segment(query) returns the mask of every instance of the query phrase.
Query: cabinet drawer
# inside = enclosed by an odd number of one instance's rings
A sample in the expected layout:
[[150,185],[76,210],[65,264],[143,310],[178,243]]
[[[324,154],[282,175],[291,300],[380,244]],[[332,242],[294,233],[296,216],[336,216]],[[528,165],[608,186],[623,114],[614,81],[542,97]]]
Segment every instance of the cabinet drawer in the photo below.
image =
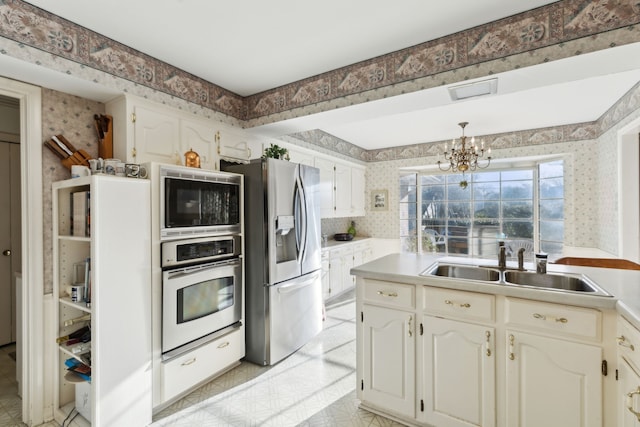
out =
[[413,309],[415,306],[415,286],[390,282],[381,281],[366,279],[364,287],[364,300],[370,302],[391,307]]
[[535,330],[552,332],[558,334],[599,341],[601,337],[601,313],[597,310],[557,304],[517,299],[506,298],[506,324],[520,326]]
[[430,314],[439,314],[450,317],[488,321],[494,321],[495,317],[495,297],[492,295],[441,288],[427,287],[423,287],[423,309]]
[[631,324],[626,320],[620,316],[618,317],[617,336],[617,340],[618,354],[625,358],[636,371],[640,371],[640,332]]
[[244,335],[244,329],[240,328],[222,337],[195,349],[183,355],[162,363],[162,401],[166,402],[204,381],[215,374],[224,370],[245,356]]

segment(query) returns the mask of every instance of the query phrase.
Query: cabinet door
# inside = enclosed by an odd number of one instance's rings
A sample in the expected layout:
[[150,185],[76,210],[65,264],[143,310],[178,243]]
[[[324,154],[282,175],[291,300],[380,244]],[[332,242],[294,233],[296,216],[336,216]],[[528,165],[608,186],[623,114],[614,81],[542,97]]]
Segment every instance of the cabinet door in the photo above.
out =
[[382,408],[387,408],[399,414],[414,418],[415,412],[415,314],[408,312],[364,304],[363,309],[362,321],[363,325],[363,346],[364,364],[362,383],[362,400]]
[[365,216],[365,170],[358,168],[351,168],[351,207],[352,209],[351,216]]
[[319,188],[320,196],[320,209],[322,218],[330,218],[335,216],[334,193],[334,163],[328,160],[320,158],[315,158],[314,166],[320,170],[320,184]]
[[440,318],[425,316],[423,320],[424,331],[423,348],[423,371],[424,421],[433,425],[444,427],[493,426],[496,422],[495,411],[496,398],[495,371],[495,332],[494,328]]
[[602,380],[601,371],[602,351],[600,347],[513,331],[507,331],[507,382],[506,405],[508,426],[582,427],[599,427],[603,426],[602,401]]
[[340,252],[332,251],[330,254],[329,264],[330,262],[329,271],[329,283],[330,285],[328,295],[330,297],[336,296],[342,292],[343,288],[342,281],[343,271],[342,262],[343,264],[342,256]]
[[618,399],[618,425],[621,427],[640,427],[640,377],[623,358],[618,358],[618,388],[619,392]]
[[315,161],[314,156],[305,152],[300,151],[290,148],[288,148],[289,151],[290,161],[297,163],[306,165],[311,166],[315,166]]
[[201,168],[209,170],[219,170],[215,137],[215,132],[211,126],[205,123],[201,123],[196,121],[192,121],[180,120],[180,134],[181,146],[185,151],[192,150],[198,154],[200,158]]
[[135,162],[139,163],[155,161],[159,162],[175,164],[179,162],[182,164],[183,155],[185,151],[180,145],[179,134],[179,121],[178,117],[170,114],[140,106],[135,106],[134,111],[135,115],[134,128]]
[[328,253],[323,253],[321,260],[321,278],[322,284],[323,300],[327,300],[331,295],[331,278],[330,259]]
[[342,291],[349,290],[355,286],[355,276],[352,276],[350,272],[351,268],[353,268],[354,264],[353,251],[350,249],[344,252],[341,258],[341,262],[342,272],[341,276],[342,278]]
[[335,166],[335,217],[347,217],[352,215],[351,172],[351,167],[340,163],[336,163]]

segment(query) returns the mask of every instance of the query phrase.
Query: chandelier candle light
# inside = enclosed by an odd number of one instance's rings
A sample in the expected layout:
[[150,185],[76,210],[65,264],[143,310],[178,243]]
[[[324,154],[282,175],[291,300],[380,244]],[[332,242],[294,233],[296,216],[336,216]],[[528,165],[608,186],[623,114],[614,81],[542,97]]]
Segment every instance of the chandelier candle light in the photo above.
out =
[[460,148],[456,148],[456,143],[455,138],[452,142],[451,150],[448,149],[448,144],[445,142],[444,157],[450,164],[444,169],[439,159],[437,163],[440,170],[444,171],[461,172],[463,173],[468,170],[473,171],[477,168],[484,169],[489,166],[491,159],[491,148],[488,148],[487,153],[488,156],[486,165],[482,166],[478,164],[478,159],[484,157],[485,150],[484,145],[484,141],[481,141],[481,147],[475,146],[475,137],[471,138],[470,147],[465,146],[467,137],[463,134],[468,122],[462,122],[458,124],[462,129],[462,135],[460,139]]

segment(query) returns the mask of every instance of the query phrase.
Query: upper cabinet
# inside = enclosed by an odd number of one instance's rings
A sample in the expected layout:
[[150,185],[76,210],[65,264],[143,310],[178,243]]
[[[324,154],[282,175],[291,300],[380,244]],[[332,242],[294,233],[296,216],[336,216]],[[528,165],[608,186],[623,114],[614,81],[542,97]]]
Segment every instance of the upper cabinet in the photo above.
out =
[[210,119],[203,118],[142,99],[124,96],[106,103],[106,113],[113,117],[114,141],[114,157],[129,163],[159,162],[173,164],[184,164],[184,154],[191,150],[199,154],[202,169],[219,170],[219,158],[249,159],[252,152],[243,131]]
[[321,218],[365,216],[365,180],[364,182],[365,168],[358,165],[340,162],[330,158],[320,157],[315,157],[315,166],[320,170],[321,202]]

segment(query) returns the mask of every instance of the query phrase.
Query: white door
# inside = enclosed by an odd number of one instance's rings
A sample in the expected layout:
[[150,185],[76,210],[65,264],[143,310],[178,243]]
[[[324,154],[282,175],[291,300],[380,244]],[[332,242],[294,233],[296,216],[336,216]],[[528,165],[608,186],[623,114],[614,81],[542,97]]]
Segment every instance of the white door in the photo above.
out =
[[440,318],[425,316],[423,320],[424,332],[424,366],[423,391],[425,406],[424,418],[427,423],[441,427],[494,426],[496,422],[495,413],[495,332],[494,328]]
[[412,313],[364,304],[363,309],[363,349],[364,361],[362,391],[363,400],[382,407],[391,408],[396,412],[411,418],[415,418],[415,315]]
[[184,154],[189,148],[185,149],[180,145],[179,136],[179,119],[171,114],[153,110],[136,105],[135,110],[134,136],[136,155],[135,159],[136,163],[150,162],[152,161],[175,164],[175,163],[184,164]]
[[335,217],[346,217],[352,215],[351,172],[351,168],[346,165],[335,163]]
[[21,228],[20,205],[20,145],[6,142],[0,142],[0,346],[16,341],[16,309],[14,273],[21,271]]
[[544,337],[515,331],[507,331],[507,404],[507,425],[515,427],[603,427],[602,405],[602,376],[601,371],[602,351],[600,347]]

